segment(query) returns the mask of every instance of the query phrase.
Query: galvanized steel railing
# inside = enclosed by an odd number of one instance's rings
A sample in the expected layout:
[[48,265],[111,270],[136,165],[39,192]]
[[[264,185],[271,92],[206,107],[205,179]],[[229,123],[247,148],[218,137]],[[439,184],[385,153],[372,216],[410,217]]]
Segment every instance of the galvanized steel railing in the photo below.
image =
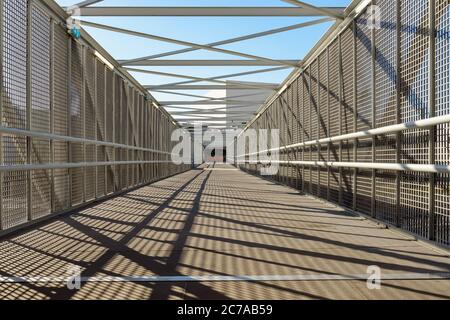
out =
[[81,39],[74,39],[67,32],[66,13],[51,0],[2,0],[0,4],[0,59],[2,63],[0,97],[0,235],[42,219],[171,175],[189,169],[187,165],[177,166],[171,163],[170,154],[173,144],[170,140],[172,131],[178,127],[167,113],[156,105],[146,90],[114,61],[84,30]]
[[[336,25],[307,57],[300,73],[293,76],[276,96],[272,97],[248,126],[253,129],[280,129],[282,147],[252,153],[248,150],[236,159],[241,169],[257,173],[265,163],[249,163],[249,157],[264,152],[279,152],[281,169],[273,179],[396,226],[418,236],[446,246],[450,245],[450,65],[450,4],[445,0],[382,0],[364,1],[354,0],[351,6],[354,10],[348,13],[344,21]],[[373,20],[378,12],[381,20]],[[365,1],[366,9],[360,6]]]

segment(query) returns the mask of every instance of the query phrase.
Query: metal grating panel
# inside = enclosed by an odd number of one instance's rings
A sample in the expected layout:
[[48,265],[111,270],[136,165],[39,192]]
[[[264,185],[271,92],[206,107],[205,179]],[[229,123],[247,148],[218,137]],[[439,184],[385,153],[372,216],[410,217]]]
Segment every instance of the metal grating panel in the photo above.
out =
[[319,117],[319,138],[324,138],[328,136],[328,83],[327,79],[328,75],[328,64],[326,50],[319,57],[319,77],[318,81],[319,89],[319,101],[318,105],[319,113],[318,111]]
[[356,42],[357,76],[356,82],[357,86],[357,131],[369,129],[373,127],[372,118],[372,64],[369,62],[372,61],[372,48],[371,31],[367,26],[368,13],[363,13],[356,21]]
[[342,185],[341,183],[342,191],[342,203],[345,207],[352,208],[353,208],[353,188],[354,170],[345,168],[341,170],[342,176]]
[[353,80],[354,44],[354,37],[352,28],[347,28],[341,35],[342,69],[342,78],[341,82],[342,102],[341,106],[342,128],[341,133],[344,134],[349,133],[354,131],[354,97]]
[[376,178],[375,201],[375,205],[376,215],[378,219],[394,224],[398,223],[397,222],[396,201],[396,172],[379,170],[376,173]]
[[[45,12],[36,5],[32,5],[31,10],[32,23],[31,24],[31,118],[30,126],[32,131],[46,132],[50,132],[50,43],[51,39],[50,30],[50,18]],[[51,187],[52,179],[50,170],[36,170],[30,172],[31,176],[31,218],[33,219],[48,215],[51,211]],[[31,159],[32,163],[41,164],[50,163],[50,141],[32,138]]]
[[318,89],[318,63],[316,59],[311,65],[311,75],[310,86],[311,93],[310,106],[311,118],[310,122],[311,126],[311,139],[318,139],[318,131],[319,127],[318,120],[319,107],[318,102],[319,104]]
[[356,207],[359,212],[369,215],[372,213],[371,206],[371,202],[372,192],[371,194],[372,186],[372,175],[371,171],[362,170],[358,170],[357,181],[356,195],[357,199],[356,200]]
[[[400,16],[402,25],[400,54],[402,58],[401,73],[401,118],[401,122],[423,119],[429,117],[428,102],[428,52],[429,40],[423,31],[427,28],[429,19],[428,14],[428,0],[402,0]],[[429,188],[427,175],[419,173],[404,173],[401,179],[401,191],[400,200],[402,212],[403,226],[408,230],[424,237],[428,236],[428,207]],[[429,134],[427,130],[411,130],[403,134],[401,150],[401,161],[405,163],[428,163]]]
[[339,74],[340,70],[339,61],[339,48],[337,40],[334,40],[329,47],[329,99],[330,126],[330,136],[337,136],[340,132],[339,128],[340,128],[339,113],[340,115],[340,87]]
[[[68,110],[68,43],[69,39],[66,30],[58,24],[54,22],[54,31],[53,36],[54,40],[53,51],[53,130],[55,134],[66,136],[68,135],[68,119],[69,115]],[[70,207],[69,169],[60,169],[53,172],[54,186],[54,211],[61,211]],[[67,163],[69,154],[68,142],[54,141],[53,143],[54,161],[60,163]]]
[[[3,111],[2,125],[15,128],[26,129],[26,118],[27,96],[26,84],[27,76],[27,52],[26,48],[27,42],[27,2],[23,0],[3,1],[3,48],[2,75],[3,99],[2,103]],[[3,229],[11,228],[27,221],[27,174],[23,172],[9,172],[3,174],[1,219]],[[26,147],[26,138],[10,135],[2,135],[3,159],[3,165],[9,165],[25,164],[27,160]]]
[[[95,123],[96,119],[95,110],[95,100],[96,96],[95,89],[95,68],[96,58],[91,50],[85,50],[85,56],[84,67],[85,81],[85,135],[87,139],[96,140],[96,127]],[[85,170],[85,186],[86,184],[85,193],[85,201],[93,200],[96,196],[95,192],[96,183],[95,179],[96,167],[87,167]],[[96,154],[96,147],[93,145],[85,145],[85,162],[95,162]]]
[[[450,76],[450,12],[450,3],[446,0],[436,0],[436,25],[437,29],[436,44],[436,116],[450,114],[450,92],[449,88]],[[445,245],[450,245],[450,174],[438,174],[436,178],[436,201],[435,205],[436,221],[436,241]],[[437,127],[436,152],[436,162],[440,164],[450,164],[450,124],[445,124]]]
[[[96,83],[96,122],[97,140],[101,141],[105,141],[105,65],[96,59],[96,72],[97,76]],[[98,197],[106,194],[105,184],[106,169],[104,166],[96,167],[97,173],[97,186],[96,188]],[[105,147],[101,146],[97,146],[97,161],[107,161]]]
[[[76,42],[72,40],[71,49],[71,68],[70,91],[70,130],[71,136],[83,138],[84,137],[83,122],[82,97],[82,46]],[[83,202],[84,182],[84,170],[81,168],[75,168],[70,170],[71,176],[71,195],[72,205],[76,205]],[[77,143],[70,143],[70,148],[71,162],[84,162],[84,148],[83,144]]]

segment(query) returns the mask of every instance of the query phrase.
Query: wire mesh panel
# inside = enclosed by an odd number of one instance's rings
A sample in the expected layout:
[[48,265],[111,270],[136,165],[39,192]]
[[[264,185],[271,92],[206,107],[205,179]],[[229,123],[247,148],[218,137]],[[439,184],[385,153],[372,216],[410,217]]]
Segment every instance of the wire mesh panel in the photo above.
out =
[[[106,135],[106,141],[113,142],[114,138],[113,136],[114,120],[114,107],[113,101],[114,97],[113,90],[113,72],[108,68],[106,68],[105,76],[106,78],[106,92],[105,96],[106,102],[105,115],[106,121],[105,125]],[[107,166],[107,174],[106,179],[107,183],[107,195],[115,191],[114,187],[116,182],[116,177],[113,168],[115,166]],[[114,148],[106,147],[107,161],[114,161]]]
[[371,203],[372,195],[372,172],[367,170],[362,170],[358,169],[357,179],[356,198],[356,209],[360,212],[369,215],[372,213]]
[[[422,119],[429,117],[428,102],[428,68],[429,40],[426,32],[429,22],[427,0],[402,0],[400,16],[402,25],[400,54],[402,59],[401,72],[400,76],[402,80],[401,87],[401,121],[404,122]],[[428,237],[428,199],[429,195],[428,174],[408,172],[402,174],[400,199],[403,219],[403,226],[408,230],[424,237]],[[429,152],[429,134],[427,130],[409,130],[403,134],[401,149],[401,162],[406,163],[427,163]]]
[[310,119],[311,129],[311,139],[318,139],[318,133],[319,125],[318,121],[319,113],[318,78],[318,63],[317,59],[311,63],[311,67],[310,88],[311,94],[310,103],[311,121]]
[[340,72],[339,53],[339,48],[337,40],[334,40],[329,47],[329,73],[328,77],[329,81],[328,85],[329,93],[329,102],[330,124],[329,133],[330,131],[330,136],[335,136],[339,135],[340,131],[340,121],[339,117],[340,113],[340,85],[339,76]]
[[[330,187],[329,194],[330,200],[337,203],[339,200],[340,178],[339,175],[339,169],[335,168],[330,168]],[[339,144],[330,144],[330,161],[339,161]]]
[[[75,41],[72,41],[71,48],[71,68],[70,91],[70,131],[72,137],[84,138],[84,121],[82,104],[82,65],[83,49],[81,45]],[[84,172],[83,168],[70,169],[71,175],[71,195],[72,205],[76,205],[83,202],[84,182]],[[70,143],[70,149],[71,163],[84,162],[84,147],[82,143]]]
[[[2,98],[3,116],[1,120],[3,126],[22,129],[26,129],[27,125],[26,115],[27,105],[27,90],[26,86],[27,72],[27,1],[23,0],[16,1],[3,1],[3,33],[2,90]],[[27,221],[27,173],[22,171],[3,173],[1,220],[3,229],[11,228]],[[3,165],[18,165],[27,163],[26,138],[12,135],[2,134]]]
[[[449,88],[450,76],[450,11],[450,3],[445,0],[436,0],[436,26],[437,30],[436,37],[436,114],[437,116],[450,114],[450,92]],[[435,211],[436,215],[436,241],[445,245],[450,245],[450,174],[437,174],[436,179],[436,187],[435,191],[436,195]],[[450,124],[445,124],[437,127],[436,134],[436,163],[450,165]]]
[[[95,123],[96,119],[95,110],[95,101],[96,97],[95,88],[95,62],[96,64],[95,56],[91,50],[86,50],[85,53],[86,54],[84,64],[85,82],[84,80],[85,90],[85,137],[92,140],[96,140],[96,127]],[[85,201],[93,200],[96,196],[96,183],[95,179],[96,169],[95,167],[86,167],[85,172],[86,185],[85,192]],[[96,150],[94,145],[85,145],[85,162],[95,162],[96,158],[95,154]]]
[[354,131],[354,115],[355,111],[354,104],[353,80],[354,48],[354,31],[349,26],[341,35],[342,69],[342,83],[341,87],[342,97],[341,109],[342,125],[341,133],[344,134],[349,133]]
[[353,208],[353,195],[354,191],[353,188],[354,171],[353,169],[343,168],[341,171],[342,177],[342,181],[341,185],[342,191],[342,203],[345,207],[352,208]]
[[[69,134],[68,129],[69,110],[68,105],[68,43],[69,39],[66,30],[58,24],[54,22],[53,43],[53,99],[53,132],[58,135],[66,136]],[[53,171],[54,187],[54,210],[61,211],[70,207],[70,202],[69,169],[58,169]],[[68,143],[63,141],[53,141],[54,162],[59,163],[67,163],[69,159],[69,152]]]
[[368,13],[363,13],[356,21],[356,47],[357,77],[356,81],[357,87],[357,131],[369,129],[373,127],[372,118],[372,64],[370,63],[372,60],[372,48],[371,31],[367,25],[369,16]]
[[[105,65],[97,59],[96,61],[96,109],[96,120],[97,140],[101,141],[105,141]],[[100,197],[106,194],[106,190],[105,186],[106,180],[106,167],[102,166],[99,166],[96,168],[97,172],[97,197]],[[107,161],[106,152],[106,148],[103,146],[97,146],[97,161],[102,162]]]
[[[132,85],[131,79],[127,77],[127,85],[116,70],[107,69],[100,56],[98,45],[89,39],[75,39],[69,36],[62,16],[50,6],[43,5],[43,0],[0,1],[2,15],[1,19],[2,81],[0,110],[1,126],[27,131],[18,136],[7,133],[0,133],[0,163],[4,169],[10,170],[9,166],[18,166],[21,170],[0,173],[0,231],[6,230],[48,215],[66,210],[120,189],[119,178],[110,165],[108,173],[103,166],[85,166],[85,162],[90,163],[120,160],[145,160],[143,151],[132,150],[116,155],[114,150],[126,148],[100,146],[95,140],[113,142],[135,146],[150,146],[152,141],[156,148],[163,148],[166,152],[170,151],[170,133],[177,126],[171,126],[169,117],[159,115],[150,120],[148,109],[151,104],[144,100],[145,91]],[[124,189],[150,179],[143,165],[132,165],[122,181]],[[158,177],[162,177],[189,168],[185,166],[174,167],[166,164],[159,167]],[[121,96],[115,101],[114,77],[121,80],[119,87],[128,86],[129,96]],[[71,169],[53,169],[31,170],[29,166],[38,164],[49,168],[52,163],[71,166]],[[114,102],[119,105],[123,97],[127,102],[123,104],[131,109],[117,109],[120,114],[114,124]],[[159,120],[157,134],[150,135],[148,130],[155,120]],[[69,138],[89,139],[94,142],[68,142]],[[48,134],[45,138],[37,137],[40,133]],[[121,121],[125,116],[125,129]]]
[[328,78],[328,69],[327,52],[325,51],[320,54],[318,59],[319,67],[318,85],[319,87],[318,119],[319,125],[319,138],[323,138],[328,137]]
[[396,173],[391,171],[377,170],[376,177],[375,202],[376,217],[381,220],[394,224],[396,224],[397,220],[396,203],[396,191],[397,187],[396,182]]
[[[42,132],[50,133],[50,40],[51,42],[50,20],[49,16],[41,9],[36,5],[31,5],[31,17],[32,19],[31,28],[31,117],[30,122],[31,130]],[[31,176],[31,218],[33,219],[41,217],[51,212],[51,187],[52,179],[50,170],[35,170],[30,172]],[[51,163],[50,154],[50,141],[42,139],[33,138],[31,149],[31,162],[37,164]]]

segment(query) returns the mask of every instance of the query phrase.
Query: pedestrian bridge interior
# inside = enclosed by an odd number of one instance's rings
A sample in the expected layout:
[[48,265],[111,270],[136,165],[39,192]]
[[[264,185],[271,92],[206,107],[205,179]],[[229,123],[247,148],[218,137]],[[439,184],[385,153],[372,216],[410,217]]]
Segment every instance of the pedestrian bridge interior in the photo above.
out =
[[[447,0],[354,0],[346,7],[326,7],[295,0],[283,0],[279,7],[112,7],[97,0],[82,1],[75,9],[64,8],[52,0],[0,0],[0,51],[1,71],[0,108],[0,299],[74,300],[155,299],[450,299],[450,88],[450,5]],[[287,27],[208,44],[199,44],[84,20],[84,17],[118,17],[130,18],[147,16],[300,17],[317,19]],[[332,21],[331,26],[305,57],[283,61],[226,49],[223,45],[291,30]],[[241,129],[240,135],[226,149],[226,163],[216,162],[174,164],[172,133],[179,128],[190,135],[196,122],[206,129]],[[86,30],[73,27],[70,14],[81,15],[81,25],[185,46],[178,51],[130,60],[115,59]],[[291,73],[280,83],[226,81],[236,75],[206,78],[150,70],[152,66],[267,66],[262,73],[286,69]],[[280,145],[270,142],[266,149],[238,148],[238,143],[246,140],[254,128],[262,140],[260,129],[280,130]],[[231,55],[236,60],[168,60],[160,58],[196,50]],[[184,78],[184,82],[155,85],[136,81],[136,72]],[[203,96],[200,92],[220,88],[237,96],[220,98]],[[160,101],[154,97],[159,93],[183,96],[186,100]],[[375,267],[380,272],[381,283],[367,281]],[[261,174],[270,165],[280,166],[272,175]],[[80,288],[70,287],[72,274],[82,283]],[[269,163],[257,155],[280,155]]]

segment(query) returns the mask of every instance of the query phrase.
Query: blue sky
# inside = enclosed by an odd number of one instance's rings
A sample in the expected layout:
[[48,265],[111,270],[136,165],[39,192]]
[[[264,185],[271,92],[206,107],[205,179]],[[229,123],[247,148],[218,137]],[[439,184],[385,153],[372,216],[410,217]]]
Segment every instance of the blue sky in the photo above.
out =
[[[318,18],[288,17],[130,17],[86,17],[87,20],[122,28],[203,44],[299,23]],[[332,23],[325,23],[319,25],[223,46],[221,48],[257,55],[274,59],[300,59],[304,57]],[[86,27],[85,29],[116,59],[123,59],[134,58],[184,48],[180,46]],[[132,1],[118,0],[106,0],[97,5],[108,6],[292,6],[279,0],[136,0]],[[266,67],[147,67],[148,69],[203,77],[209,77],[224,74],[248,71]],[[275,72],[247,76],[230,79],[234,80],[282,83],[291,70],[284,70]],[[238,57],[212,52],[197,51],[190,53],[168,57],[163,59],[242,59]],[[132,73],[141,84],[156,85],[179,81],[183,79]],[[313,4],[319,6],[347,6],[351,0],[308,0]],[[159,100],[178,100],[177,96],[155,93],[154,96]],[[70,0],[59,0],[58,3],[63,6],[71,5],[78,1]],[[203,92],[194,92],[199,95]]]

